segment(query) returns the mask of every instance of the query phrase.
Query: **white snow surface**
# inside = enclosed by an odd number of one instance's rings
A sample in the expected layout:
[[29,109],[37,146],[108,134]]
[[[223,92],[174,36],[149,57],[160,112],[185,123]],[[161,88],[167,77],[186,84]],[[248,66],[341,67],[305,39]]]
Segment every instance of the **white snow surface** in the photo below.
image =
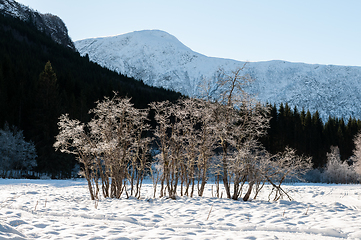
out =
[[[88,54],[90,60],[110,69],[142,81],[148,85],[175,90],[189,96],[199,96],[200,90],[200,83],[205,80],[215,84],[219,69],[223,68],[227,73],[243,66],[244,62],[227,59],[208,57],[193,51],[180,42],[177,38],[163,31],[157,30],[143,30],[111,37],[87,39],[75,42],[75,46],[82,56]],[[321,117],[326,121],[329,116],[349,118],[349,116],[361,118],[361,109],[359,105],[361,98],[361,67],[342,66],[296,63],[276,60],[263,62],[251,62],[247,64],[244,73],[250,75],[256,81],[245,90],[257,97],[261,102],[274,104],[287,103],[292,107],[296,106],[300,110],[304,107],[312,112],[319,111]]]
[[[361,185],[296,184],[284,186],[294,199],[294,201],[280,200],[276,202],[268,201],[268,192],[263,190],[258,199],[246,202],[212,197],[212,184],[207,184],[205,197],[179,197],[175,200],[164,198],[152,198],[153,191],[151,182],[143,184],[141,199],[130,198],[112,199],[101,199],[97,202],[90,200],[87,188],[86,182],[82,180],[12,180],[0,179],[0,239],[295,239],[299,240],[308,239],[361,239]],[[266,190],[271,186],[265,186]]]

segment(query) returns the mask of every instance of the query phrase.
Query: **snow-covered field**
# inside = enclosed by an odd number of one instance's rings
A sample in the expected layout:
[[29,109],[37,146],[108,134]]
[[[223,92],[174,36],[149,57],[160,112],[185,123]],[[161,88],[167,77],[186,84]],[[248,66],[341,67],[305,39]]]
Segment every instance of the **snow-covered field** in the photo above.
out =
[[211,195],[212,184],[207,185],[206,197],[180,197],[176,200],[162,198],[152,199],[153,190],[151,184],[144,184],[142,190],[143,199],[101,199],[98,203],[90,200],[86,184],[83,180],[8,180],[0,179],[0,239],[182,239],[318,239],[361,239],[361,185],[296,184],[284,186],[293,197],[294,201],[281,200],[276,202],[268,202],[267,190],[256,200],[247,202],[216,198]]

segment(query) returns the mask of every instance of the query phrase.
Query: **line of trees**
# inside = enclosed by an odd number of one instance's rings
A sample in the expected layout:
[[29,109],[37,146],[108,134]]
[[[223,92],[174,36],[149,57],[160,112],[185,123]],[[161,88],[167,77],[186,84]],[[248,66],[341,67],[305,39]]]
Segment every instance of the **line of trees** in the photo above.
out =
[[[89,112],[95,115],[88,124],[70,119],[68,115],[62,115],[58,124],[60,132],[56,138],[55,148],[63,152],[74,154],[83,166],[83,176],[87,179],[91,199],[98,199],[100,191],[104,197],[121,197],[123,193],[129,196],[139,197],[142,181],[147,171],[152,174],[155,196],[159,185],[159,196],[174,198],[178,195],[193,196],[197,194],[202,197],[206,182],[213,176],[217,184],[215,195],[222,198],[219,187],[222,182],[225,190],[225,197],[233,199],[243,198],[246,202],[250,197],[256,198],[266,181],[274,186],[270,194],[275,200],[288,194],[280,187],[287,177],[298,177],[312,167],[311,159],[296,155],[295,150],[288,148],[281,152],[273,155],[266,151],[258,139],[265,134],[269,125],[269,108],[254,101],[241,88],[251,80],[242,74],[243,67],[229,74],[223,74],[220,80],[218,97],[215,101],[196,99],[182,99],[173,104],[167,101],[150,103],[150,108],[154,113],[157,125],[153,132],[154,140],[149,135],[150,127],[147,122],[148,109],[138,110],[130,103],[130,99],[116,97],[99,102],[95,108]],[[249,182],[247,189],[242,188]],[[97,185],[101,181],[101,188]],[[149,148],[152,141],[153,147]]]
[[354,142],[354,138],[361,129],[361,121],[354,118],[349,118],[346,124],[343,118],[338,118],[330,117],[324,124],[317,111],[312,114],[307,110],[302,109],[300,113],[296,106],[292,110],[287,103],[285,104],[280,104],[278,109],[276,105],[270,106],[270,126],[265,136],[261,138],[261,142],[269,152],[276,153],[288,146],[297,150],[297,154],[301,155],[310,156],[313,160],[314,168],[322,168],[326,166],[327,160],[327,154],[330,150],[331,146],[338,146],[340,153],[341,160],[344,161],[351,157],[355,148]]

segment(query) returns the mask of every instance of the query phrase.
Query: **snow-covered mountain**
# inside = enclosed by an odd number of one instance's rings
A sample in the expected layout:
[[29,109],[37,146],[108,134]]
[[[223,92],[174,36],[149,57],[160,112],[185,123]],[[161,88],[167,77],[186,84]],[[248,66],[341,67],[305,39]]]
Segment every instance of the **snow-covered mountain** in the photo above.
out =
[[[209,57],[192,51],[173,36],[165,32],[157,30],[144,30],[111,37],[88,39],[75,42],[75,46],[82,56],[88,54],[90,60],[110,69],[143,81],[149,85],[175,90],[190,96],[197,96],[200,90],[199,86],[202,81],[207,80],[215,84],[220,67],[227,71],[231,71],[243,66],[244,62],[227,59]],[[291,106],[308,109],[312,112],[318,110],[322,118],[326,121],[329,115],[337,117],[351,117],[361,118],[361,67],[340,66],[297,63],[281,61],[268,61],[264,62],[251,62],[247,64],[244,72],[256,80],[245,90],[254,95],[262,102],[275,103],[287,103]]]
[[12,0],[0,0],[0,14],[1,14],[17,18],[24,21],[31,21],[40,31],[44,32],[52,38],[56,42],[72,49],[75,51],[76,50],[74,44],[68,35],[68,31],[63,21],[57,16],[50,14],[42,14]]

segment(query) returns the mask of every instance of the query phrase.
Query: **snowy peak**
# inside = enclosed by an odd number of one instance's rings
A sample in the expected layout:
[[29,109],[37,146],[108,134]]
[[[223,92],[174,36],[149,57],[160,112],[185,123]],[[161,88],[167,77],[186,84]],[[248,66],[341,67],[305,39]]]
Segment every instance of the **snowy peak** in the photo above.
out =
[[147,47],[145,46],[151,47],[158,50],[163,49],[161,50],[168,49],[175,49],[187,51],[191,50],[183,44],[175,37],[164,31],[158,30],[144,30],[142,31],[137,31],[112,37],[110,38],[115,42],[121,40],[126,40],[123,42],[124,46],[129,45],[133,47],[137,45]]
[[139,31],[111,37],[88,39],[75,42],[77,50],[83,55],[88,54],[91,60],[98,63],[103,66],[139,80],[143,80],[148,85],[175,90],[187,95],[193,95],[197,93],[198,77],[205,72],[208,73],[216,67],[218,67],[218,63],[204,63],[204,60],[210,60],[205,56],[195,52],[183,44],[175,37],[165,32],[157,30],[148,30],[144,31]]
[[68,35],[68,31],[63,21],[58,17],[54,15],[50,14],[42,14],[12,0],[0,0],[0,13],[4,15],[13,17],[18,18],[23,21],[31,21],[37,28],[39,30],[46,33],[48,35],[57,43],[65,46],[70,48],[75,51],[76,50],[74,44]]
[[[201,54],[194,53],[187,47],[180,42],[177,38],[163,31],[157,30],[144,30],[111,37],[103,38],[98,38],[83,40],[77,42],[77,48],[80,53],[86,52],[91,55],[91,58],[96,58],[98,63],[103,60],[102,65],[117,71],[128,74],[128,63],[135,61],[140,64],[145,68],[149,66],[155,67],[160,64],[160,68],[158,70],[162,71],[170,65],[173,66],[177,63],[187,63],[190,58],[196,57]],[[92,54],[88,51],[89,49],[100,50],[97,54]],[[106,57],[107,55],[114,60],[118,60],[114,62]],[[117,50],[115,52],[111,52],[112,48]],[[175,62],[173,58],[179,58]]]
[[183,44],[175,37],[164,31],[158,30],[144,30],[142,31],[138,31],[122,35],[116,36],[121,38],[125,37],[130,40],[128,43],[132,42],[131,43],[140,45],[149,46],[153,47],[157,49],[165,49],[170,48],[188,51],[191,50]]
[[[211,87],[215,88],[220,69],[230,72],[244,65],[244,62],[227,59],[208,57],[193,51],[180,42],[177,38],[165,32],[157,30],[146,30],[110,37],[88,39],[75,42],[75,46],[82,55],[88,55],[91,60],[103,66],[142,81],[149,85],[178,91],[189,96],[198,96],[201,90],[200,86],[203,81],[209,82]],[[255,79],[252,85],[245,90],[254,95],[262,102],[274,104],[287,103],[291,106],[296,106],[300,109],[305,108],[313,112],[317,110],[325,121],[329,116],[349,118],[349,116],[361,119],[361,109],[358,104],[361,100],[361,67],[355,67],[296,63],[274,60],[276,61],[255,62],[247,63],[244,74],[248,74]]]

